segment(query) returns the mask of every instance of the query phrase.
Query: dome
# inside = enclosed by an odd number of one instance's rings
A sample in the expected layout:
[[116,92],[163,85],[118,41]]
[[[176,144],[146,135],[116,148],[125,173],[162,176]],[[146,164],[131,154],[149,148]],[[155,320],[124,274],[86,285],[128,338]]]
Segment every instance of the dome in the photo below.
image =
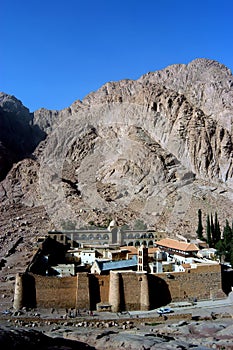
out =
[[108,230],[111,231],[111,229],[112,229],[117,226],[117,224],[115,220],[113,220],[109,223]]

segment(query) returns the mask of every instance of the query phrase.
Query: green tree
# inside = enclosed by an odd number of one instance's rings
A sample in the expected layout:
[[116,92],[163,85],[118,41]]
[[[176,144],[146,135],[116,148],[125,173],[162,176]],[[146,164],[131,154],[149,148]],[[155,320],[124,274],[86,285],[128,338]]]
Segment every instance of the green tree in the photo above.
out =
[[226,220],[226,222],[223,232],[223,238],[226,245],[227,246],[229,246],[231,244],[232,238],[232,230],[229,224],[228,220]]
[[223,232],[223,240],[225,248],[226,254],[226,260],[229,261],[230,261],[231,252],[232,248],[232,241],[233,239],[232,234],[232,230],[229,224],[228,220],[226,220],[226,223]]
[[210,248],[211,246],[212,248],[212,242],[211,231],[210,218],[208,213],[207,217],[207,221],[206,226],[207,224],[206,229],[207,238],[207,242]]
[[214,245],[213,241],[214,243],[215,232],[215,228],[213,220],[213,216],[211,212],[210,220],[210,224],[211,236],[212,245]]
[[216,244],[221,238],[221,234],[220,227],[218,219],[217,212],[215,212],[215,217],[214,228],[214,232],[213,243]]
[[230,253],[230,262],[232,269],[233,267],[233,241],[232,243],[232,247]]
[[197,233],[197,237],[201,240],[203,239],[203,232],[202,217],[202,213],[200,208],[198,211],[198,227],[196,233]]
[[134,227],[132,227],[136,230],[145,230],[147,229],[147,225],[142,221],[143,220],[137,219],[134,224]]
[[224,259],[225,261],[226,248],[223,240],[219,240],[215,246],[216,250],[217,250],[217,254],[220,258],[220,260],[222,263]]
[[223,234],[221,239],[221,232],[219,223],[217,215],[217,213],[215,213],[215,219],[213,223],[213,217],[211,213],[210,220],[209,219],[207,215],[207,226],[206,230],[207,234],[207,241],[210,246],[210,241],[212,246],[212,247],[216,248],[217,252],[217,254],[220,258],[221,262],[225,261],[230,262],[230,263],[233,268],[233,223],[232,221],[232,226],[229,225],[229,221],[227,219],[225,225],[223,229]]

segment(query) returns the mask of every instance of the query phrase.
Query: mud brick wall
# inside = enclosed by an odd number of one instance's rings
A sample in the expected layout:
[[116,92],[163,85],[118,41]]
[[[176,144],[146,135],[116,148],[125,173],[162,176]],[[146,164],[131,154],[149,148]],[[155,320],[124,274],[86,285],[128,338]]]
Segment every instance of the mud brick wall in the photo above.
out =
[[120,305],[122,310],[140,310],[141,308],[141,275],[134,272],[131,272],[127,273],[125,272],[120,274],[120,299],[121,301]]
[[77,277],[76,276],[72,277],[65,277],[61,278],[55,277],[49,277],[34,275],[35,280],[36,296],[37,307],[50,308],[75,308],[76,306]]
[[85,273],[80,273],[76,276],[64,277],[54,277],[29,274],[18,275],[16,281],[14,301],[15,308],[19,308],[23,306],[34,306],[45,308],[83,308],[95,310],[98,303],[110,303],[117,310],[142,310],[153,309],[159,306],[167,304],[171,301],[200,300],[216,299],[226,297],[222,290],[222,277],[220,265],[206,265],[202,264],[195,269],[190,269],[185,272],[177,272],[158,274],[142,274],[130,271],[124,272],[112,273],[108,276],[96,275]]
[[97,278],[100,294],[100,298],[99,302],[104,303],[108,303],[109,297],[109,275],[95,275],[96,280]]
[[198,300],[202,300],[225,297],[225,295],[222,290],[221,271],[221,267],[218,265],[203,265],[195,269],[191,269],[185,272],[176,273],[178,272],[166,274],[167,275],[162,274],[156,275],[163,279],[166,283],[170,293],[172,301],[179,301],[192,300],[196,299]]
[[90,309],[90,291],[89,278],[89,274],[87,273],[79,273],[77,274],[76,299],[76,303],[75,307],[79,309]]

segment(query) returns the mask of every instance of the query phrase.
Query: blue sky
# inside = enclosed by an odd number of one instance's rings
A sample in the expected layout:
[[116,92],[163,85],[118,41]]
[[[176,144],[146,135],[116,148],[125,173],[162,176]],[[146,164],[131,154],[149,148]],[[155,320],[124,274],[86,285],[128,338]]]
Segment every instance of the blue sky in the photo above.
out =
[[16,96],[32,112],[42,107],[50,109],[61,109],[67,107],[77,99],[81,99],[90,92],[96,90],[108,81],[115,81],[127,78],[136,79],[147,72],[162,69],[169,65],[179,63],[188,63],[196,58],[202,57],[216,60],[233,70],[233,0],[84,0],[10,0],[2,0],[0,16],[1,45],[0,52],[0,91]]

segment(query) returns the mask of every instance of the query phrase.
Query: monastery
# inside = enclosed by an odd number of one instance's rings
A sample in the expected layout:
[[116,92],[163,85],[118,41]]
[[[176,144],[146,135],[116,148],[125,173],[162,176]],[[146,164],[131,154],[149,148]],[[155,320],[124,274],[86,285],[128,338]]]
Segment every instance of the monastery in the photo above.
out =
[[37,242],[37,249],[32,260],[24,273],[16,276],[14,301],[13,308],[18,309],[23,307],[32,308],[38,307],[59,309],[64,308],[92,310],[106,310],[114,312],[137,310],[150,310],[173,302],[215,299],[225,297],[222,286],[222,266],[214,255],[214,251],[205,247],[205,254],[198,244],[166,238],[164,233],[145,230],[128,230],[124,232],[114,225],[106,230],[54,231],[49,231],[45,238]]

